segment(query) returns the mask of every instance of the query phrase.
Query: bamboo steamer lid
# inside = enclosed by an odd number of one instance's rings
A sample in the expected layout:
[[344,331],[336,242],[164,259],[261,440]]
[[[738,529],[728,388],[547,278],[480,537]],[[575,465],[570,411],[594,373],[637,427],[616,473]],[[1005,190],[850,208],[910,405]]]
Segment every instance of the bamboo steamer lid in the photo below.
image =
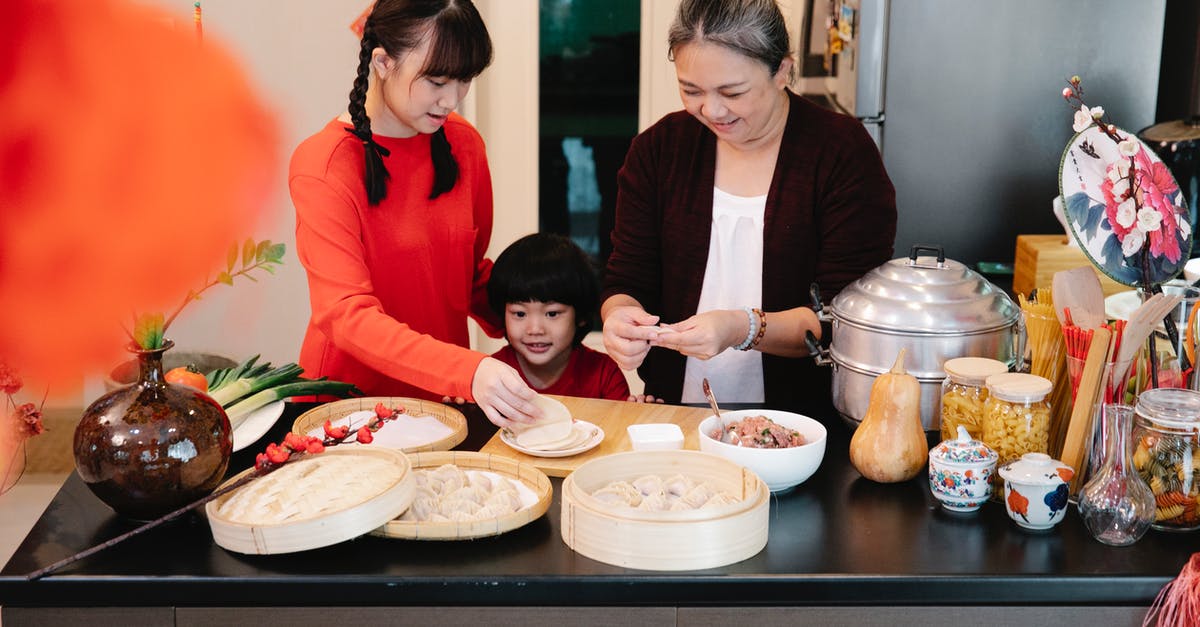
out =
[[404,397],[359,397],[325,403],[303,413],[293,423],[292,431],[300,435],[307,435],[311,432],[321,432],[326,419],[334,423],[349,414],[361,411],[371,411],[380,403],[389,408],[403,408],[406,414],[416,417],[421,416],[432,416],[452,430],[450,434],[435,441],[399,449],[406,453],[426,451],[443,451],[450,450],[465,440],[468,432],[467,421],[461,411],[444,404],[426,400]]
[[[248,554],[275,554],[301,551],[331,545],[363,535],[401,514],[409,507],[416,493],[409,459],[400,451],[379,447],[357,447],[304,456],[288,462],[272,472],[208,503],[206,511],[215,542],[227,550]],[[255,470],[249,468],[225,483],[232,484]]]
[[544,473],[532,465],[496,455],[464,451],[446,452],[425,452],[410,454],[409,458],[414,469],[439,467],[444,464],[452,464],[464,470],[474,470],[491,472],[522,483],[534,493],[537,499],[535,503],[510,514],[498,517],[471,521],[440,522],[391,520],[371,533],[383,537],[417,540],[464,540],[498,535],[525,525],[541,517],[548,510],[552,495],[552,484]]
[[[565,543],[575,551],[591,559],[626,568],[671,571],[713,568],[739,562],[758,554],[767,545],[770,495],[766,485],[752,472],[722,457],[696,451],[674,450],[670,451],[638,451],[605,456],[585,463],[564,480],[562,488],[561,534]],[[623,508],[605,507],[590,494],[613,481],[630,481],[644,475],[656,475],[665,478],[680,474],[726,492],[739,501],[731,505],[698,510],[645,512]]]

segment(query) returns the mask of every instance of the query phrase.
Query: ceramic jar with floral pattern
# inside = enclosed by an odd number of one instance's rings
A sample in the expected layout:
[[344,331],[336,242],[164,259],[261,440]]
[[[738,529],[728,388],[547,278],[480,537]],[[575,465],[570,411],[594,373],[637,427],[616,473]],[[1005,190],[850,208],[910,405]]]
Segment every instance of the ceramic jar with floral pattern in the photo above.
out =
[[933,448],[929,455],[929,483],[931,492],[947,510],[955,512],[972,512],[978,510],[991,496],[991,480],[999,456],[980,441],[972,438],[964,425],[957,425],[957,439],[945,440]]

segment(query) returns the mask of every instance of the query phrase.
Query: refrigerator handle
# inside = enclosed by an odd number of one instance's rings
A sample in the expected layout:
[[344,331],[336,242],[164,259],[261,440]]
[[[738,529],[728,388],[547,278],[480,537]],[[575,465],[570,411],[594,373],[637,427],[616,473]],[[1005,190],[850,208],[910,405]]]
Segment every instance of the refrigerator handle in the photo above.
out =
[[857,64],[855,107],[855,116],[863,119],[881,118],[884,111],[884,91],[886,71],[887,26],[889,21],[890,0],[860,0],[859,27],[857,50],[858,57]]

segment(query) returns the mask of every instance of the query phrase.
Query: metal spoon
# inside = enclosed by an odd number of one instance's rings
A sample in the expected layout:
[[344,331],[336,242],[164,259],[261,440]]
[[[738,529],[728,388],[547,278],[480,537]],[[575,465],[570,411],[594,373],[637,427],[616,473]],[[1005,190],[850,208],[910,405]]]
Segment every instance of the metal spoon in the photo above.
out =
[[720,411],[714,395],[713,395],[707,378],[702,379],[702,389],[705,396],[709,403],[714,415],[720,418]]

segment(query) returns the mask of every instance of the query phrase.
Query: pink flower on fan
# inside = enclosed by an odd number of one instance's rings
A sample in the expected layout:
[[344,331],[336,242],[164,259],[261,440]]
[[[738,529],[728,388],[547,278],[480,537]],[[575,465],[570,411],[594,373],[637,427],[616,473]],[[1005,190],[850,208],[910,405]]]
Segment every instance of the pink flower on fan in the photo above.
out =
[[1164,256],[1172,262],[1177,262],[1181,256],[1177,235],[1180,225],[1176,217],[1176,209],[1170,199],[1178,193],[1178,189],[1167,166],[1161,162],[1152,162],[1144,150],[1139,150],[1134,158],[1136,165],[1138,184],[1137,195],[1144,210],[1151,209],[1158,213],[1161,219],[1157,228],[1147,232],[1150,242],[1151,255]]

